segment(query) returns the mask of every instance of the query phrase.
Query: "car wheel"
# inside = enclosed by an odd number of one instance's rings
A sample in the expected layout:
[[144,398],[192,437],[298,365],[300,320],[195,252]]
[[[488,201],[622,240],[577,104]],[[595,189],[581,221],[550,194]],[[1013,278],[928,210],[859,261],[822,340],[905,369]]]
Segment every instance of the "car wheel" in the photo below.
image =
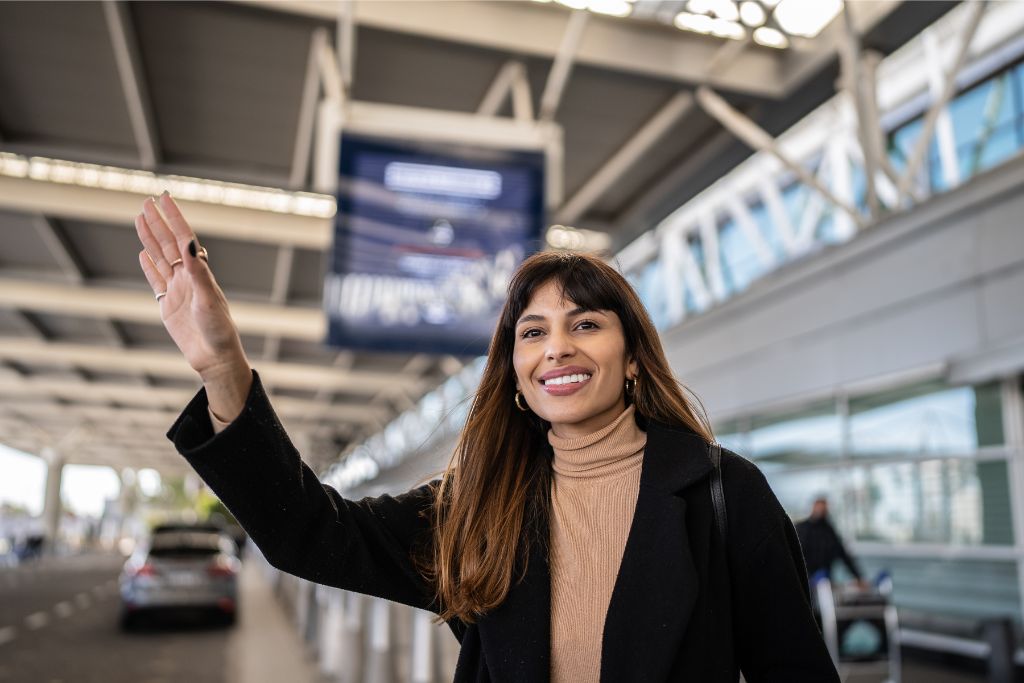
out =
[[136,613],[128,612],[122,612],[119,622],[120,629],[124,632],[129,632],[134,630],[137,628],[138,620],[138,616]]

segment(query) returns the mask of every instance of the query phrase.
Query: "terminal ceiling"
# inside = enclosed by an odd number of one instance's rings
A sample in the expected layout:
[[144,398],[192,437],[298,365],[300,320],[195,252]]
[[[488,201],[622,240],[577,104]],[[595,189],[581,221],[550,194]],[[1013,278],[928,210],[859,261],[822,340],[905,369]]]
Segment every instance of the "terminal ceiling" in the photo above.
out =
[[[337,2],[0,3],[0,152],[295,190],[309,190],[309,172],[294,165],[312,37],[320,27],[337,37]],[[178,471],[183,466],[163,434],[199,384],[168,339],[135,258],[139,248],[131,221],[143,196],[0,176],[0,442],[33,454],[54,446],[71,462]],[[330,220],[226,207],[196,206],[189,213],[233,307],[247,352],[271,389],[279,412],[309,460],[322,465],[350,442],[372,433],[460,368],[466,358],[331,350],[320,344],[319,298]],[[689,33],[649,20],[589,16],[554,118],[564,131],[564,195],[570,201],[678,94],[706,83],[770,133],[778,134],[835,93],[841,22],[835,20],[817,37],[780,50]],[[495,78],[510,61],[522,64],[534,108],[538,107],[571,12],[555,3],[441,2],[355,2],[352,95],[353,100],[476,113]],[[608,233],[614,250],[624,245],[737,164],[751,152],[697,107],[684,107],[648,150],[568,215],[574,226]],[[950,8],[952,3],[882,1],[864,4],[860,25],[866,45],[888,54]],[[651,13],[684,3],[640,1]],[[508,102],[496,114],[512,115]]]

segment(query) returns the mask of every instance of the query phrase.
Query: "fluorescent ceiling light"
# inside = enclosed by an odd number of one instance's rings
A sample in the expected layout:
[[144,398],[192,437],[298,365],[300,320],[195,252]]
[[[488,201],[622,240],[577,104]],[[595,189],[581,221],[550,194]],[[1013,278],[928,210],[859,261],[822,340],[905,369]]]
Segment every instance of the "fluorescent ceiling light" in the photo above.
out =
[[588,9],[596,13],[619,17],[623,17],[627,16],[632,12],[633,6],[625,0],[589,0]]
[[262,187],[175,175],[158,175],[152,172],[37,157],[28,157],[0,151],[0,176],[27,178],[38,181],[135,193],[143,196],[155,196],[166,190],[177,198],[202,203],[223,205],[269,212],[324,218],[333,217],[337,211],[333,196],[303,192],[293,192],[275,188]]
[[775,9],[773,15],[782,30],[791,35],[813,38],[821,32],[837,15],[843,8],[843,0],[782,0]]
[[733,39],[742,39],[745,35],[745,31],[739,23],[701,14],[694,14],[686,12],[682,12],[675,16],[674,23],[678,28],[704,34]]
[[755,29],[752,35],[753,40],[759,44],[769,47],[782,49],[788,46],[788,41],[784,34],[776,29],[769,27],[763,26]]
[[763,7],[759,3],[748,0],[740,5],[739,12],[740,17],[743,23],[751,27],[761,26],[766,20],[767,16]]

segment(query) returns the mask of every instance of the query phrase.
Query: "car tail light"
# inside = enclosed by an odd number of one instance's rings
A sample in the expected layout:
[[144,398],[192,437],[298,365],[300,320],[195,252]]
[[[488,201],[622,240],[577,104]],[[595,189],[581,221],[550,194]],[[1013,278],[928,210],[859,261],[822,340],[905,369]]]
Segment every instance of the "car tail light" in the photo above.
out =
[[207,574],[213,577],[231,577],[235,576],[237,572],[237,568],[232,560],[223,557],[219,557],[207,566]]

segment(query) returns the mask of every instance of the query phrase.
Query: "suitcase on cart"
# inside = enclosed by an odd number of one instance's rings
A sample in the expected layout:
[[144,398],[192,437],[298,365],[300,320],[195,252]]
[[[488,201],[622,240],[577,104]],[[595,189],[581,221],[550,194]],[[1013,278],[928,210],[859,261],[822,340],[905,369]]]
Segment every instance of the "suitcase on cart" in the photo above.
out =
[[816,615],[819,619],[824,639],[842,680],[852,675],[860,676],[878,674],[884,683],[901,683],[901,674],[899,633],[896,607],[891,604],[892,580],[886,573],[881,573],[869,590],[853,586],[838,586],[833,584],[825,572],[818,572],[812,579],[812,594],[814,598]]

